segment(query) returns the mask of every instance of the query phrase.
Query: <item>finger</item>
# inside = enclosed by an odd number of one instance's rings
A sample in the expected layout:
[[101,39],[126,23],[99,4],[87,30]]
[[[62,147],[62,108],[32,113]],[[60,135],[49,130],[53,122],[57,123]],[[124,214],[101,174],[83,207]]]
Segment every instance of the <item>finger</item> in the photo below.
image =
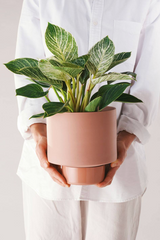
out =
[[116,168],[110,168],[110,169],[105,178],[103,181],[95,185],[98,187],[104,187],[111,184],[114,176],[119,167],[114,167]]
[[36,153],[39,159],[41,167],[46,168],[50,166],[50,163],[48,161],[46,152],[47,150],[47,141],[44,139],[42,139],[38,144],[37,142],[36,149]]
[[53,180],[56,179],[63,184],[67,186],[70,186],[70,184],[68,184],[64,176],[62,175],[61,174],[56,168],[57,168],[57,165],[53,164],[51,164],[50,167],[48,167],[45,169],[50,175]]
[[120,166],[123,162],[127,154],[127,150],[124,144],[120,142],[119,142],[117,146],[118,158],[117,160],[111,163],[111,167],[116,167]]
[[[50,174],[51,178],[55,181],[55,179],[61,183],[66,186],[70,186],[67,182],[65,178],[60,174],[62,173],[59,166],[58,168],[57,166],[59,165],[50,164],[48,161],[46,152],[47,148],[47,142],[45,141],[41,141],[41,142],[37,144],[36,148],[36,152],[40,162],[41,167],[42,167]],[[57,168],[59,169],[57,171],[56,167]]]
[[59,165],[58,164],[56,168],[56,165],[55,167],[58,171],[58,173],[59,171],[61,175],[63,175],[61,166]]
[[[64,187],[66,187],[66,185],[63,183],[59,181],[55,178],[53,178],[54,181],[60,185]],[[67,186],[67,187],[68,187],[69,186]]]
[[113,167],[117,167],[121,165],[122,163],[122,161],[118,159],[117,160],[111,163],[110,165],[113,169]]
[[127,154],[125,153],[127,153],[126,148],[121,148],[118,152],[118,161],[122,163],[124,160]]

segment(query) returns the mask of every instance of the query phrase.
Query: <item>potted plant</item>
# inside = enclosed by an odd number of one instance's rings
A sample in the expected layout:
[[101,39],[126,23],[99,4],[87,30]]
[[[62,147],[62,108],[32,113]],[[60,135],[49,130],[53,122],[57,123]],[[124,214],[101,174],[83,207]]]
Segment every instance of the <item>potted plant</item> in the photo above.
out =
[[[116,108],[107,106],[114,101],[121,102],[141,102],[141,100],[131,95],[124,93],[125,89],[130,86],[130,82],[124,80],[136,80],[136,74],[132,72],[124,72],[120,73],[114,72],[108,72],[113,67],[125,61],[131,56],[131,52],[123,52],[115,54],[115,48],[114,44],[108,36],[99,41],[89,50],[88,54],[78,57],[78,48],[75,39],[70,33],[55,25],[48,23],[45,35],[45,39],[47,47],[53,55],[48,58],[39,60],[28,58],[21,58],[8,62],[5,66],[14,73],[27,76],[32,83],[29,84],[16,90],[16,95],[31,98],[36,98],[45,97],[47,101],[42,107],[45,111],[30,117],[32,118],[47,117],[47,143],[48,147],[47,152],[49,162],[60,165],[62,165],[62,172],[69,184],[96,184],[103,180],[105,173],[105,165],[115,161],[117,157],[116,139],[117,135],[116,124]],[[53,89],[59,101],[60,102],[52,102],[49,98],[50,89]],[[93,88],[102,81],[107,83],[102,86],[91,96]]]

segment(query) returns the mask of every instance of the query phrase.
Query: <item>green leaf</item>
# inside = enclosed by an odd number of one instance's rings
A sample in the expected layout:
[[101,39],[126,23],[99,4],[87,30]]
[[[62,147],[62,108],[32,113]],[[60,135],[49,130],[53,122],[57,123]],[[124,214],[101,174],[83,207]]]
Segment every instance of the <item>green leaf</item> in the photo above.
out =
[[80,76],[79,80],[81,84],[87,83],[86,82],[88,79],[90,75],[89,74],[89,69],[88,71],[87,67],[85,67]]
[[90,99],[90,101],[91,101],[97,97],[99,96],[98,92],[95,92]]
[[72,77],[67,73],[65,72],[60,69],[59,68],[59,67],[54,66],[47,60],[40,60],[38,64],[38,65],[40,69],[43,73],[43,74],[49,78],[63,81],[69,80]]
[[122,95],[118,97],[115,101],[119,102],[130,103],[143,102],[141,100],[137,98],[132,95],[124,93]]
[[88,105],[86,106],[85,111],[90,112],[95,112],[97,108],[97,107],[99,104],[102,98],[101,96],[98,97],[94,99],[95,100],[90,101]]
[[50,88],[48,87],[52,86],[46,83],[41,82],[33,79],[27,78],[29,80],[45,88]]
[[44,59],[49,62],[54,66],[57,67],[62,66],[62,64],[54,59],[50,58],[51,59]]
[[18,96],[22,96],[30,98],[39,98],[47,95],[48,93],[48,91],[44,92],[43,91],[42,87],[36,84],[31,84],[27,85],[23,87],[16,89],[16,95]]
[[73,36],[68,32],[64,29],[50,23],[49,22],[46,30],[45,37],[46,44],[49,50],[59,59],[64,61],[66,60],[70,61],[78,57],[78,48],[75,40]]
[[[99,111],[101,110],[117,99],[124,91],[130,84],[128,83],[118,83],[120,84],[109,85],[105,85],[108,86],[108,90],[106,86],[106,91],[103,93],[101,102],[100,103],[99,107]],[[103,87],[105,87],[104,85]]]
[[46,83],[50,85],[56,85],[62,88],[63,85],[62,85],[61,81],[54,80],[47,77],[42,73],[38,66],[38,61],[34,59],[28,58],[19,58],[14,60],[4,65],[9,69],[9,70],[16,74],[24,75],[34,80],[40,81],[41,82]]
[[67,87],[65,82],[63,82],[63,86],[62,90],[66,93],[67,93]]
[[68,101],[64,103],[58,102],[49,102],[42,105],[44,106],[42,106],[44,110],[46,113],[44,117],[48,117],[60,112],[62,113],[65,112],[69,111],[66,109],[68,108],[65,108],[69,101],[68,99]]
[[123,52],[115,54],[112,62],[107,71],[119,64],[125,61],[131,56],[131,52]]
[[84,68],[90,56],[89,54],[85,54],[87,55],[83,55],[77,58],[72,60],[71,62],[77,65],[82,67],[83,68]]
[[39,113],[41,114],[32,115],[29,119],[29,120],[33,118],[39,118],[44,117],[44,113]]
[[96,76],[94,77],[98,77],[105,73],[108,69],[113,60],[115,48],[113,43],[109,38],[108,36],[107,36],[93,46],[89,52],[90,56],[90,57],[87,63],[87,68]]
[[124,74],[113,72],[106,74],[100,77],[93,79],[92,78],[92,83],[95,84],[100,83],[105,81],[109,81],[124,80],[133,80],[135,79],[131,76],[126,74]]
[[119,82],[121,83],[118,83],[110,85],[107,84],[100,87],[97,93],[98,93],[98,96],[101,96],[110,89],[116,86],[117,85],[118,86],[124,84],[128,84],[129,87],[130,83],[123,82]]

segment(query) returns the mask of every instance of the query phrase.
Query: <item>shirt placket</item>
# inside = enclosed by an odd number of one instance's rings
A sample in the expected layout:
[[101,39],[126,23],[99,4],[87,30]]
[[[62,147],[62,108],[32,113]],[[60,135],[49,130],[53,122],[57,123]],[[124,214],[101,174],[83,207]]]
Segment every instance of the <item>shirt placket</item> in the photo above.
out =
[[[90,29],[89,36],[89,49],[96,43],[100,40],[101,40],[101,30],[102,20],[104,4],[104,0],[93,0],[93,3],[91,13]],[[82,185],[80,191],[79,199],[86,197],[88,192],[88,186]],[[96,84],[95,89],[98,91],[100,84]]]
[[101,39],[101,30],[102,20],[104,5],[104,0],[93,0],[93,2],[91,14],[90,30],[89,37],[89,49],[97,42]]

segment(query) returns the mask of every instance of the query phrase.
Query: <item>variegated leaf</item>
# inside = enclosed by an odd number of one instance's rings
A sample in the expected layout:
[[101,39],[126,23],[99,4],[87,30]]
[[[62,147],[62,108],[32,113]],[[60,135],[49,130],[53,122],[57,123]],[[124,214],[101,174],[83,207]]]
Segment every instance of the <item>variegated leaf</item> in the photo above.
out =
[[126,72],[121,72],[121,74],[125,74],[130,75],[134,78],[132,79],[136,81],[136,78],[137,74],[133,72],[128,72],[130,71]]
[[68,73],[71,77],[76,77],[83,69],[83,67],[77,65],[70,62],[65,62],[58,66],[58,67],[54,65],[54,63],[51,59],[49,62],[55,67],[53,68],[60,70],[60,71]]
[[98,77],[100,76],[106,72],[108,68],[111,64],[113,60],[115,49],[113,42],[110,40],[108,36],[107,36],[94,45],[89,52],[90,56],[90,57],[87,63],[87,68],[96,76],[94,77]]
[[93,79],[92,80],[93,84],[102,83],[100,82],[109,81],[124,80],[133,80],[135,79],[131,76],[126,74],[122,74],[114,72],[113,73],[109,73],[97,78]]
[[[16,74],[18,74],[23,75],[21,74],[28,76],[24,73],[29,73],[25,71],[27,70],[25,69],[29,68],[33,68],[33,69],[38,67],[38,61],[34,59],[30,58],[18,58],[16,59],[11,61],[5,64],[4,65],[11,71]],[[31,72],[30,74],[32,74]]]
[[112,68],[121,63],[125,61],[131,56],[131,52],[120,52],[122,53],[115,54],[113,60],[111,64],[107,70],[108,71]]
[[26,78],[32,82],[36,83],[36,84],[41,86],[45,88],[49,88],[50,86],[50,84],[45,83],[35,80],[34,80],[30,78]]
[[47,60],[40,60],[38,64],[39,67],[43,74],[47,77],[53,79],[65,81],[70,79],[72,77],[69,74],[63,71],[60,68],[53,65]]
[[71,62],[75,64],[84,68],[86,64],[86,63],[88,60],[90,56],[89,54],[85,54],[87,55],[83,55],[77,58],[72,60]]
[[78,48],[75,40],[73,36],[68,32],[64,29],[58,26],[48,23],[47,30],[46,28],[45,38],[46,44],[49,50],[59,59],[64,61],[66,60],[70,61],[78,57]]
[[24,75],[34,80],[40,81],[41,82],[46,83],[50,85],[56,85],[60,88],[62,88],[63,85],[62,85],[61,81],[58,81],[54,79],[51,79],[45,76],[41,71],[38,66],[38,61],[34,59],[28,58],[19,58],[14,60],[4,65],[9,69],[9,70],[16,74]]

